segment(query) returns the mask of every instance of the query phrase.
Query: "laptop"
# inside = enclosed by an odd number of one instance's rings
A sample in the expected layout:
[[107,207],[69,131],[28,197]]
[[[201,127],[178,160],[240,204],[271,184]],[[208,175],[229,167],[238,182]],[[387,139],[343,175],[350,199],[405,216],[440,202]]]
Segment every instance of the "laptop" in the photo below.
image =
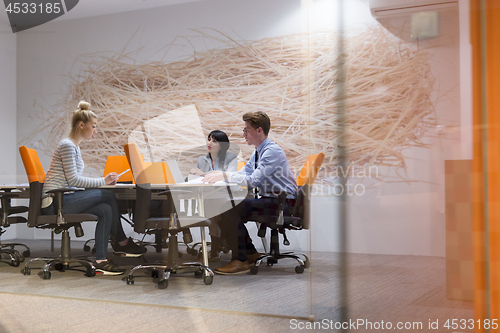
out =
[[184,183],[185,181],[184,177],[183,177],[181,172],[177,161],[175,160],[167,160],[167,163],[171,173],[174,179],[175,183]]

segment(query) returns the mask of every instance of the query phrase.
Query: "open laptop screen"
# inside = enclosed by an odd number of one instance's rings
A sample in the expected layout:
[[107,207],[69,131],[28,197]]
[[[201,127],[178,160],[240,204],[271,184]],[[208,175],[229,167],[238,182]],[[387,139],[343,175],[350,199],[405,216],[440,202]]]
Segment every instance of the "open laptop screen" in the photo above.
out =
[[167,163],[169,167],[173,177],[176,183],[183,183],[186,181],[185,180],[182,174],[177,161],[175,160],[167,160]]

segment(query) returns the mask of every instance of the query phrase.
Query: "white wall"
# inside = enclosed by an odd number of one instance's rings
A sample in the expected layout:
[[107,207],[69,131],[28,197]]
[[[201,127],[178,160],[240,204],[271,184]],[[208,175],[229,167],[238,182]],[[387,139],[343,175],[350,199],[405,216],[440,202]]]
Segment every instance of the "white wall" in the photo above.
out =
[[[12,184],[16,182],[16,163],[17,159],[16,132],[16,124],[17,120],[16,115],[16,36],[12,32],[7,15],[5,11],[0,11],[0,109],[0,154],[1,158],[0,167],[0,184]],[[11,226],[3,236],[3,239],[14,238],[16,234],[16,226]]]
[[[137,56],[138,60],[159,60],[165,53],[157,51],[178,36],[195,35],[191,29],[213,28],[237,38],[252,40],[296,32],[305,29],[335,28],[337,24],[337,1],[261,0],[247,1],[214,0],[207,2],[193,3],[84,19],[49,23],[17,35],[18,52],[18,144],[34,145],[51,133],[40,133],[26,142],[20,141],[40,126],[40,120],[32,119],[29,115],[45,113],[60,101],[66,87],[68,74],[78,72],[73,61],[80,55],[95,55],[123,50],[131,51],[146,46]],[[348,237],[347,241],[350,252],[397,254],[432,255],[444,256],[445,252],[444,185],[444,159],[460,158],[461,147],[460,136],[450,133],[440,137],[435,136],[426,138],[429,148],[409,149],[404,152],[408,168],[407,178],[418,182],[387,183],[382,187],[369,190],[362,196],[353,198],[349,203]],[[427,43],[432,56],[431,65],[436,77],[436,116],[447,125],[456,126],[460,125],[458,28],[457,35],[449,35],[444,45]],[[338,200],[331,197],[315,197],[313,201],[313,222],[311,232],[290,232],[289,237],[294,247],[324,251],[337,251],[339,242]],[[379,24],[371,17],[366,0],[348,0],[345,6],[344,20],[347,26],[362,26],[366,24]],[[174,46],[163,60],[171,61],[192,53],[192,47],[187,43],[183,46]],[[219,46],[216,42],[206,45],[199,40],[193,43],[197,51]],[[46,170],[50,163],[50,156],[40,156]],[[86,224],[86,235],[92,235],[93,224]],[[47,233],[36,231],[35,237],[48,237]],[[309,3],[308,16],[300,7]],[[22,166],[18,163],[18,175],[25,175]],[[453,24],[445,23],[453,30]]]

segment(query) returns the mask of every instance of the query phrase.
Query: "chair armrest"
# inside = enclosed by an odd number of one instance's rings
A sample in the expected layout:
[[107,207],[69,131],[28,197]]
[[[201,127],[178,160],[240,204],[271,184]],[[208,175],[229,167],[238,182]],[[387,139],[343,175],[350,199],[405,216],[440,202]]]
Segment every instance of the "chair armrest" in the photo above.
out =
[[0,225],[4,226],[8,226],[8,222],[7,220],[11,206],[11,198],[19,196],[17,194],[8,192],[0,194],[1,207],[0,210],[2,212],[1,217]]
[[278,196],[278,215],[277,222],[276,222],[278,226],[283,226],[284,224],[284,211],[286,200],[287,193],[285,191],[281,191]]
[[52,193],[56,194],[60,192],[62,193],[67,192],[78,191],[82,191],[86,189],[82,188],[78,188],[72,187],[74,188],[62,188],[54,189],[46,192],[48,193]]
[[62,211],[63,203],[63,195],[65,192],[78,191],[82,191],[86,189],[80,188],[59,188],[52,190],[46,192],[49,193],[54,194],[54,200],[53,202],[54,206],[54,210],[56,213],[57,217],[56,221],[57,225],[61,225],[64,224],[64,219]]
[[[0,226],[6,227],[10,225],[8,220],[10,214],[17,214],[25,212],[28,210],[26,207],[22,207],[20,206],[12,208],[11,203],[11,199],[14,198],[19,197],[19,193],[14,193],[10,192],[0,192],[0,200],[1,204],[0,211]],[[13,219],[25,219],[17,216],[15,217],[10,217]]]
[[6,198],[10,199],[11,198],[17,197],[20,195],[16,193],[7,192],[5,193],[0,193],[0,198]]

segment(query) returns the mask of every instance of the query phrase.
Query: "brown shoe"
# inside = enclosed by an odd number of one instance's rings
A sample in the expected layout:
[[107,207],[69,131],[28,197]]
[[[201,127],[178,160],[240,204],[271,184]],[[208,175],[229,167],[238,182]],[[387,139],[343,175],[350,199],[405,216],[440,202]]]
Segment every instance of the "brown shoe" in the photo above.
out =
[[247,254],[247,259],[249,263],[249,264],[253,264],[263,255],[258,252],[253,253],[255,254]]
[[235,259],[228,264],[222,267],[215,269],[215,272],[219,274],[228,275],[241,274],[246,273],[250,271],[250,266],[248,262],[248,261],[243,262],[239,260]]

